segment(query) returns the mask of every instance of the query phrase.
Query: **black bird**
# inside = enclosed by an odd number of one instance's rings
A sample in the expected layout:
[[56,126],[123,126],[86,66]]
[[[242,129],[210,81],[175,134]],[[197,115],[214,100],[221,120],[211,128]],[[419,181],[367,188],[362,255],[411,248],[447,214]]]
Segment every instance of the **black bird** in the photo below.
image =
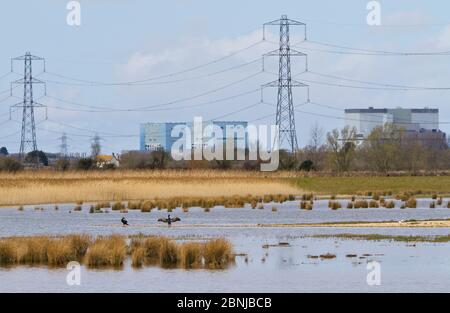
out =
[[123,217],[122,217],[121,221],[123,225],[124,226],[128,226],[129,225],[127,220]]
[[169,213],[168,218],[162,218],[158,219],[158,222],[162,222],[166,223],[170,226],[173,222],[181,221],[181,219],[177,217],[176,217],[172,219]]

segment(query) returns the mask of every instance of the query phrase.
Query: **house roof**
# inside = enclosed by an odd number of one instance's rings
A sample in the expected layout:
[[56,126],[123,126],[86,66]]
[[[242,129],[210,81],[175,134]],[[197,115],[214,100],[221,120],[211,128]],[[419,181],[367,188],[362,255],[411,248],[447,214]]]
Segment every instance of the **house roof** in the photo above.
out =
[[98,155],[96,158],[97,161],[101,161],[105,162],[112,161],[113,157],[114,156],[108,155]]

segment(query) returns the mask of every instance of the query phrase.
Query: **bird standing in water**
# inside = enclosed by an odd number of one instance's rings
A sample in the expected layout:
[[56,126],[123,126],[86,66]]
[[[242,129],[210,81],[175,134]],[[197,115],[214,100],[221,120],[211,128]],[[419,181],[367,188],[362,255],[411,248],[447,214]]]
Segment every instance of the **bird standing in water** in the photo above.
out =
[[163,222],[168,224],[168,226],[172,226],[170,225],[174,222],[181,221],[181,219],[177,217],[173,218],[172,219],[169,213],[168,218],[162,218],[158,219],[158,222]]
[[124,227],[125,226],[129,226],[128,222],[123,216],[121,220],[121,221]]

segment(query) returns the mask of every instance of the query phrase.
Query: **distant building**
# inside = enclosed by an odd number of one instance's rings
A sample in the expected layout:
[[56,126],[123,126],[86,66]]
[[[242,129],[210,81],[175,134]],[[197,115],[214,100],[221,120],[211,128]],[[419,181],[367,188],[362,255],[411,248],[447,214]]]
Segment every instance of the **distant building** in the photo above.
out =
[[420,109],[405,109],[401,108],[389,109],[378,109],[371,107],[364,109],[345,109],[345,122],[347,126],[356,127],[358,138],[366,138],[371,133],[374,128],[390,123],[407,131],[416,132],[423,130],[435,131],[436,133],[439,129],[439,109],[432,109],[428,108]]
[[[189,127],[192,133],[191,136],[192,149],[194,146],[194,137],[193,130],[194,126],[192,122],[165,122],[161,123],[144,123],[140,125],[140,151],[151,151],[160,150],[171,151],[172,145],[183,136],[180,134],[171,135],[175,127],[182,129]],[[244,149],[248,147],[247,138],[245,131],[248,123],[244,121],[216,121],[212,122],[203,122],[203,129],[210,124],[220,128],[223,136],[219,140],[224,144],[228,139],[232,139],[236,147]],[[202,138],[202,145],[205,146],[209,142],[210,138]],[[240,131],[243,130],[243,138],[240,138]],[[241,142],[243,145],[239,146]]]
[[109,166],[119,167],[120,163],[118,157],[114,154],[110,155],[98,155],[95,160],[97,168],[105,168]]

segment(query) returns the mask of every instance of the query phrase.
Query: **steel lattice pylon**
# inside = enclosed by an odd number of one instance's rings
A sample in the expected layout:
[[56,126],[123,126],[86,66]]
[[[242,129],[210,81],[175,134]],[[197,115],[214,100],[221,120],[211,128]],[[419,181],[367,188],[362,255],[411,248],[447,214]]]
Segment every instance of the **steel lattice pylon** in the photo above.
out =
[[281,19],[264,24],[264,28],[267,25],[279,25],[280,29],[279,40],[279,49],[275,51],[271,52],[265,55],[279,57],[279,76],[278,80],[265,85],[262,87],[278,87],[278,92],[276,118],[276,124],[279,128],[279,146],[281,149],[283,142],[287,142],[291,151],[295,153],[298,149],[298,145],[294,111],[294,104],[292,92],[292,87],[306,87],[308,86],[292,79],[291,70],[291,56],[301,56],[308,57],[304,53],[291,49],[290,44],[290,25],[296,25],[305,26],[305,39],[306,37],[306,25],[300,22],[288,19],[286,15],[282,15]]
[[[34,78],[32,72],[32,62],[36,60],[44,61],[44,69],[45,67],[45,59],[35,56],[33,56],[28,51],[25,55],[11,59],[11,69],[13,69],[13,61],[24,61],[24,77],[11,83],[13,84],[24,84],[23,97],[23,102],[11,107],[22,108],[22,126],[21,133],[20,156],[23,161],[28,152],[38,151],[36,136],[36,129],[34,111],[34,107],[44,107],[43,105],[34,101],[33,96],[33,84],[44,84],[44,82]],[[31,162],[32,163],[37,166],[39,165],[39,159],[36,152],[36,155]],[[12,86],[11,88],[11,95],[12,93]]]

